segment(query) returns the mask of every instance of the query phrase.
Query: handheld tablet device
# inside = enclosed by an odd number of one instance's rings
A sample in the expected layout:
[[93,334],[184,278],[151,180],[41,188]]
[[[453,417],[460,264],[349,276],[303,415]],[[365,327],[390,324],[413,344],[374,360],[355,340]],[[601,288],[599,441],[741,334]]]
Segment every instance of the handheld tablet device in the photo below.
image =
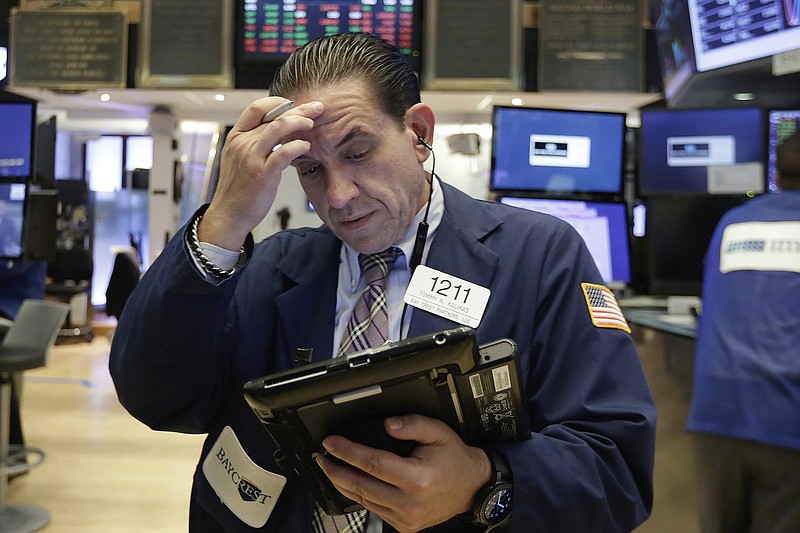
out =
[[519,374],[515,342],[504,338],[479,347],[473,328],[461,327],[391,343],[352,354],[310,364],[249,381],[244,388],[245,398],[277,444],[275,458],[287,475],[298,475],[327,514],[344,514],[362,507],[339,493],[318,466],[315,458],[324,451],[321,441],[330,434],[337,434],[369,446],[388,450],[403,456],[409,456],[417,443],[392,439],[384,430],[383,420],[389,416],[417,413],[444,421],[470,445],[480,445],[512,439],[530,438],[530,427]]

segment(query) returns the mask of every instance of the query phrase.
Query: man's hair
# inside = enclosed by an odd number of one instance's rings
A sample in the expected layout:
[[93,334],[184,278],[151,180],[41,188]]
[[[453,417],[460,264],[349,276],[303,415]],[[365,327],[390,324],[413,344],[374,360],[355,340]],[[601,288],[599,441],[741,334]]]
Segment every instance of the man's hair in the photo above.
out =
[[326,36],[308,43],[294,51],[274,76],[269,91],[270,95],[288,98],[303,91],[357,78],[366,82],[367,87],[371,87],[376,103],[401,126],[407,110],[413,105],[421,101],[419,79],[397,50],[389,42],[366,33],[345,33]]
[[777,153],[777,170],[780,176],[782,188],[787,189],[800,189],[800,132],[796,132],[785,140],[778,148]]

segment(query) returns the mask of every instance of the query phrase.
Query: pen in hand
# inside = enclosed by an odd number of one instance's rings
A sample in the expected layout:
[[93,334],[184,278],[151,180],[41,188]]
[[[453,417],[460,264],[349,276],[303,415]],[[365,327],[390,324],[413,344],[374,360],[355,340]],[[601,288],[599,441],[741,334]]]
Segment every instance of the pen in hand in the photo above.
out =
[[282,114],[290,109],[293,105],[293,101],[285,101],[266,113],[261,120],[261,124],[265,124],[270,122],[274,120]]

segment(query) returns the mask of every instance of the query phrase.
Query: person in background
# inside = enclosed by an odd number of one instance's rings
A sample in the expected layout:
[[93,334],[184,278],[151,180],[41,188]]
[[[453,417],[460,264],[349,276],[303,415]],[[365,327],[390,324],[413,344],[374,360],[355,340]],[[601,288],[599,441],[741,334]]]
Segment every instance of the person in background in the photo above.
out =
[[[431,155],[435,119],[432,109],[421,101],[417,76],[388,42],[365,34],[342,34],[314,40],[295,51],[274,77],[269,96],[253,102],[239,117],[224,146],[219,184],[210,205],[203,206],[177,234],[135,288],[122,313],[111,350],[110,368],[122,405],[154,429],[208,434],[194,479],[189,528],[192,532],[249,531],[484,531],[491,526],[514,532],[629,532],[648,517],[652,503],[655,409],[629,329],[580,236],[572,227],[553,217],[468,197],[422,167]],[[445,423],[415,414],[386,419],[383,428],[391,437],[416,443],[412,455],[403,457],[332,435],[323,441],[327,452],[353,468],[320,457],[320,467],[342,494],[364,505],[369,512],[335,517],[321,515],[308,490],[292,472],[283,472],[273,456],[277,448],[242,396],[242,386],[251,379],[293,367],[297,348],[312,347],[315,358],[332,357],[355,338],[347,333],[349,319],[367,285],[358,262],[366,253],[384,269],[386,339],[397,340],[457,327],[460,322],[416,308],[403,309],[417,227],[424,219],[430,227],[421,262],[440,273],[492,291],[476,331],[480,343],[508,337],[517,343],[532,438],[479,448],[468,445]],[[254,245],[250,233],[272,207],[279,184],[290,164],[324,224],[318,228],[289,229]],[[262,509],[228,487],[234,474],[276,503]],[[482,514],[483,497],[500,483],[514,483],[492,517]],[[294,107],[266,124],[263,116],[288,100]]]
[[715,230],[705,259],[701,314],[698,324],[693,395],[687,424],[695,443],[700,525],[703,533],[771,532],[800,532],[800,358],[800,315],[796,306],[800,298],[800,133],[796,133],[779,146],[777,160],[779,193],[766,194],[724,214]]

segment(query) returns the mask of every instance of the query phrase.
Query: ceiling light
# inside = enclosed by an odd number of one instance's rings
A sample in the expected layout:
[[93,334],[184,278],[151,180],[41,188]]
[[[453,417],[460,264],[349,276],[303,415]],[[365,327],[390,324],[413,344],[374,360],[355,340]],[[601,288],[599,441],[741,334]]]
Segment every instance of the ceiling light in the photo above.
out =
[[515,106],[519,106],[523,105],[524,101],[520,98],[512,98],[511,103]]
[[226,98],[224,94],[220,93],[218,93],[214,95],[214,99],[219,102],[221,102],[225,101]]
[[750,92],[743,92],[741,93],[735,93],[733,96],[734,99],[738,101],[751,101],[755,99],[755,94]]
[[111,100],[111,95],[108,93],[102,93],[100,96],[100,100],[104,102],[107,102]]

